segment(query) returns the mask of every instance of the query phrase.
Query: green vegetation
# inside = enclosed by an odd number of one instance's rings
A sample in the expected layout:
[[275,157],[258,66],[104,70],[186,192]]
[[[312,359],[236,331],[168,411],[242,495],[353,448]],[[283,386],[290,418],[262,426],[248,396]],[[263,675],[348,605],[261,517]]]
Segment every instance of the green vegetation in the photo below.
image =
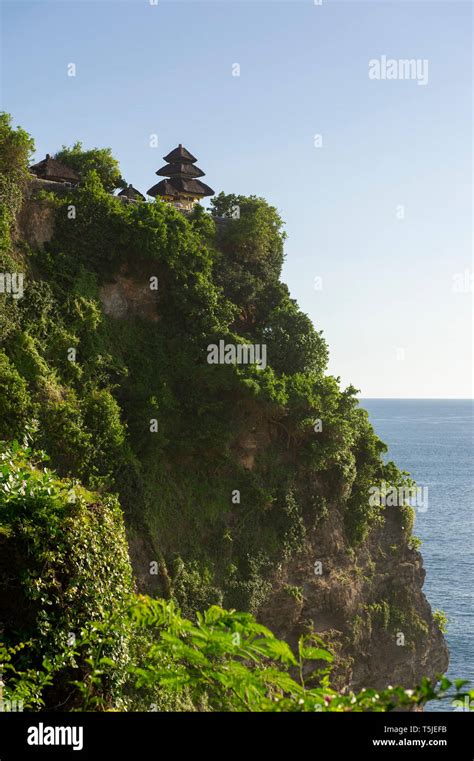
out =
[[417,550],[421,547],[422,543],[422,540],[418,537],[414,535],[413,535],[411,536],[410,536],[408,544],[409,544],[410,549]]
[[440,609],[436,609],[433,613],[433,617],[437,624],[440,630],[444,634],[446,634],[448,630],[448,618],[445,612]]
[[[42,667],[44,660],[48,663],[44,678],[59,668],[66,674],[85,675],[84,664],[76,660],[68,643],[86,626],[91,626],[124,605],[133,591],[131,570],[121,511],[115,498],[91,493],[75,482],[58,479],[41,461],[48,458],[42,453],[35,454],[15,443],[0,450],[0,536],[2,572],[0,583],[0,596],[3,600],[2,613],[6,647],[17,648],[19,643],[28,643],[28,647],[20,650],[14,659],[15,668],[22,670],[25,664],[28,672]],[[127,658],[127,644],[118,625],[102,651],[103,656],[115,657],[122,668]],[[59,704],[67,695],[67,681],[57,679],[46,683],[48,702]],[[108,686],[109,691],[120,681],[120,670],[118,666]]]
[[[357,548],[384,519],[384,508],[369,505],[369,489],[375,482],[398,486],[409,481],[392,463],[384,463],[385,446],[376,436],[351,387],[341,390],[338,379],[327,375],[328,346],[280,281],[284,236],[278,212],[261,198],[219,195],[214,202],[214,216],[198,208],[187,218],[164,202],[125,204],[107,192],[120,185],[120,168],[107,149],[64,148],[56,157],[81,173],[83,182],[66,197],[42,193],[43,205],[54,214],[54,237],[39,249],[11,236],[27,171],[31,139],[4,116],[0,124],[1,193],[7,204],[0,228],[2,268],[25,271],[25,293],[21,300],[0,296],[0,438],[4,440],[0,470],[0,530],[4,590],[21,596],[27,614],[18,619],[19,605],[2,613],[5,626],[2,661],[8,674],[7,695],[32,707],[64,705],[104,709],[148,707],[218,710],[378,710],[412,698],[403,692],[342,697],[330,690],[328,673],[316,673],[310,683],[302,682],[303,660],[329,661],[331,657],[310,639],[296,655],[254,620],[272,590],[271,577],[280,564],[302,553],[308,531],[330,519],[334,504],[343,511],[347,542]],[[207,364],[207,346],[219,342],[267,344],[268,366]],[[130,296],[126,320],[103,309],[104,292],[122,284]],[[152,597],[134,598],[123,518],[137,574]],[[411,530],[410,514],[400,509],[399,520],[408,538]],[[421,700],[432,689],[425,683],[413,700]],[[287,594],[302,599],[299,587],[288,587]],[[158,278],[158,292],[149,290],[150,277]]]
[[283,588],[288,595],[299,603],[303,601],[303,593],[301,587],[294,585],[285,584]]
[[106,191],[111,192],[117,188],[124,188],[126,184],[121,175],[119,164],[113,156],[109,148],[95,148],[88,150],[84,150],[81,142],[78,141],[71,147],[62,146],[61,150],[55,154],[55,159],[65,165],[77,172],[84,181],[91,172],[95,172],[99,178],[103,187]]
[[6,254],[10,246],[10,230],[20,209],[22,201],[22,194],[28,175],[28,164],[30,156],[34,149],[34,141],[22,128],[12,129],[10,115],[0,112],[0,256]]

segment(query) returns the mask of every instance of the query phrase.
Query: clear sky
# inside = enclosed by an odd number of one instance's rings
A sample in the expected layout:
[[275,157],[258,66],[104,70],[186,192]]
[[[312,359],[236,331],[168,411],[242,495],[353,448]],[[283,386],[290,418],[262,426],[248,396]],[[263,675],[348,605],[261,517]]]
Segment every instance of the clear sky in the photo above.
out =
[[[360,389],[364,397],[472,397],[472,285],[459,288],[455,275],[472,276],[471,109],[472,8],[470,2],[409,2],[313,0],[184,2],[179,0],[80,1],[2,0],[2,108],[36,137],[38,159],[80,139],[86,147],[111,146],[126,179],[144,192],[154,183],[164,155],[181,142],[196,155],[209,183],[216,191],[261,195],[278,208],[285,221],[288,237],[284,278],[300,305],[326,337],[331,351],[330,371]],[[428,60],[428,83],[422,86],[414,79],[369,79],[369,60],[382,58]],[[76,77],[67,76],[69,63],[76,64]],[[158,134],[158,148],[149,147],[152,134]],[[315,135],[322,135],[322,146],[315,146]]]

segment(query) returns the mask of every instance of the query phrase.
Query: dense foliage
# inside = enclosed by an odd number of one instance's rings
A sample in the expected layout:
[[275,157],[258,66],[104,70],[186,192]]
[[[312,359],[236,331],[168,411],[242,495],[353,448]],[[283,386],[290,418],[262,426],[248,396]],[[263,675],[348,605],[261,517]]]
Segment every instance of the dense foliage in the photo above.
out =
[[[116,499],[91,493],[75,481],[61,481],[42,464],[44,453],[35,454],[15,443],[0,450],[0,537],[1,559],[0,596],[2,603],[2,622],[5,634],[4,645],[14,649],[24,641],[29,645],[19,651],[14,661],[17,668],[41,668],[45,659],[66,672],[81,677],[85,672],[84,663],[74,659],[72,645],[82,628],[101,621],[125,604],[133,591],[130,565],[121,512]],[[117,626],[102,654],[115,657],[122,666],[128,655],[128,645]],[[49,702],[64,700],[68,692],[64,679],[51,682],[47,695]],[[107,687],[117,683],[120,671],[117,667]]]
[[55,159],[65,165],[77,172],[84,181],[90,172],[96,172],[105,190],[110,192],[118,188],[124,188],[126,184],[121,175],[119,164],[112,154],[110,148],[95,148],[87,150],[83,149],[82,143],[78,141],[71,147],[62,146],[61,150],[55,154]]
[[[315,705],[346,711],[351,704],[331,691],[325,674],[312,695],[294,675],[306,653],[296,655],[253,620],[267,600],[274,570],[302,551],[307,533],[326,519],[333,504],[343,511],[348,544],[361,543],[384,519],[383,507],[369,505],[369,487],[381,481],[398,486],[409,482],[383,455],[385,450],[358,404],[355,388],[341,389],[337,378],[326,375],[327,344],[280,282],[284,236],[278,212],[261,198],[218,195],[212,216],[198,207],[188,218],[166,203],[125,203],[106,192],[119,185],[120,169],[108,150],[63,149],[56,157],[82,174],[82,184],[67,195],[42,194],[39,199],[54,221],[54,236],[42,246],[31,247],[11,236],[32,143],[24,131],[11,129],[8,118],[1,125],[0,151],[8,165],[4,187],[12,201],[1,231],[4,269],[21,266],[27,276],[23,299],[0,295],[0,438],[5,440],[0,473],[0,535],[8,562],[0,619],[6,619],[4,662],[11,665],[12,693],[33,705],[58,706],[72,683],[76,685],[69,705],[145,707],[147,701],[170,707],[239,710],[315,710]],[[208,364],[208,346],[221,341],[231,344],[265,344],[269,358],[264,369],[252,364]],[[169,601],[134,600],[118,499],[123,510],[132,561],[143,590]],[[28,616],[21,622],[3,601],[14,586],[25,599]],[[390,706],[393,698],[368,693],[353,705]],[[407,537],[411,530],[409,512],[399,509]],[[74,503],[67,498],[74,482],[80,482]],[[45,455],[57,475],[40,466]],[[28,451],[12,442],[28,438]],[[236,646],[230,635],[243,636]],[[72,631],[76,644],[66,645]]]
[[20,127],[13,129],[11,123],[11,117],[3,111],[0,115],[0,255],[7,251],[10,240],[10,229],[20,208],[22,200],[22,193],[28,174],[27,170],[29,158],[34,148],[34,143],[31,137]]

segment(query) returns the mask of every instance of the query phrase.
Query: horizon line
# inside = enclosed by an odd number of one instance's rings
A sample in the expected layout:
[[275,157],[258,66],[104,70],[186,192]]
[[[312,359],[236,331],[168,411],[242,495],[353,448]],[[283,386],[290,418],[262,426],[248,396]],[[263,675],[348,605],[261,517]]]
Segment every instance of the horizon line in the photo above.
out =
[[360,399],[371,400],[385,400],[426,401],[474,401],[474,397],[374,397],[372,396],[370,397],[359,397]]

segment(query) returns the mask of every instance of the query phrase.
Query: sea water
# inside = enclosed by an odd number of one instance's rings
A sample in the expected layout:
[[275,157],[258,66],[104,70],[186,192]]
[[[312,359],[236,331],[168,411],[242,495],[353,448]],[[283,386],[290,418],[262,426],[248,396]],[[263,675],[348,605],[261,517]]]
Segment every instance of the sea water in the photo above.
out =
[[[361,404],[368,412],[376,433],[389,447],[388,456],[403,470],[409,471],[419,486],[429,488],[429,508],[425,511],[417,511],[414,532],[422,541],[421,551],[426,571],[424,591],[433,610],[440,609],[448,615],[448,628],[446,637],[450,654],[448,678],[464,678],[472,680],[470,688],[474,690],[474,622],[473,601],[474,579],[474,526],[473,517],[474,495],[474,400],[362,399]],[[454,710],[449,702],[432,702],[427,706],[426,710]]]

